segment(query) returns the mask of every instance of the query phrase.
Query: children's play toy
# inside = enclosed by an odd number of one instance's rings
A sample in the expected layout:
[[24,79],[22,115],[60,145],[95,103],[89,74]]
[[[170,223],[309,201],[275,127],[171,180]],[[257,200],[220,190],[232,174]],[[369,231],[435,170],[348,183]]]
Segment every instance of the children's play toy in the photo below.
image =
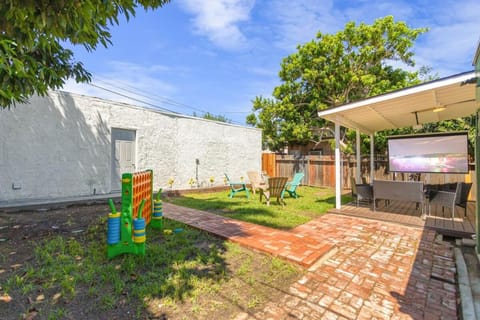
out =
[[[146,227],[151,221],[152,208],[153,173],[151,169],[146,171],[134,173],[124,173],[122,176],[122,190],[121,211],[117,212],[112,200],[109,201],[111,212],[108,217],[107,228],[107,254],[108,258],[112,258],[120,254],[129,253],[145,255]],[[160,214],[161,212],[161,202],[160,204]],[[133,218],[135,213],[137,218]]]
[[162,229],[163,227],[163,217],[162,206],[161,193],[162,189],[160,188],[157,194],[156,198],[153,202],[153,215],[151,223],[151,227],[157,229]]

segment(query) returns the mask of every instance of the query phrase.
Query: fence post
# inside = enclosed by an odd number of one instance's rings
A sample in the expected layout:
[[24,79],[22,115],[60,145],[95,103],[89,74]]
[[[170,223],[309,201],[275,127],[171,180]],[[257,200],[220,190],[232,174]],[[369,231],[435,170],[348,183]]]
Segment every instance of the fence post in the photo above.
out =
[[309,186],[310,186],[310,155],[307,155],[307,163],[305,175],[306,179],[305,180],[305,184]]

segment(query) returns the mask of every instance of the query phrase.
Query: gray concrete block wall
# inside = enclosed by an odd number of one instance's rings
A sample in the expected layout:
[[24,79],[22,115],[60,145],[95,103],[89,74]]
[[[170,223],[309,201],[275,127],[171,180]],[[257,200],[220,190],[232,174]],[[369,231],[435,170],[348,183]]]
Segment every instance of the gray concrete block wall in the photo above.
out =
[[[196,178],[198,169],[198,183],[201,187],[210,185],[209,177],[214,177],[216,186],[223,185],[223,172],[228,173],[234,180],[246,175],[247,170],[261,170],[261,130],[179,115],[170,114],[96,98],[62,92],[51,92],[47,97],[31,97],[30,103],[7,110],[0,110],[0,201],[12,201],[30,199],[49,199],[96,194],[107,194],[112,191],[111,172],[111,128],[136,130],[136,171],[152,169],[154,173],[154,188],[166,187],[169,179],[174,178],[173,189],[190,189],[189,178]],[[199,162],[197,169],[196,158]]]

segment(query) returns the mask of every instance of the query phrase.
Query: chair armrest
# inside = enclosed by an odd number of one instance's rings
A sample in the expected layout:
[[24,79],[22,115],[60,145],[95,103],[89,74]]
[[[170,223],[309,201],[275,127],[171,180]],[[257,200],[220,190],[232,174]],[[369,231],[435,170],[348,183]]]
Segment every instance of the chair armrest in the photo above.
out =
[[432,204],[444,206],[453,206],[454,204],[456,192],[440,191],[439,191],[435,193],[430,201],[430,204]]

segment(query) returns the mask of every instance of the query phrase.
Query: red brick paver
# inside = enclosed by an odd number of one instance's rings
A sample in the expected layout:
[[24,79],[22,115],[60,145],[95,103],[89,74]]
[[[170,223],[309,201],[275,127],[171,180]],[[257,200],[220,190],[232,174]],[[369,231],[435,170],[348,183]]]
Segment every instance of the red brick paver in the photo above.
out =
[[[434,231],[360,218],[329,214],[300,226],[288,232],[271,229],[217,216],[204,212],[179,207],[164,203],[165,216],[216,234],[253,248],[289,259],[309,268],[305,276],[293,284],[280,301],[270,301],[262,311],[255,314],[242,313],[235,315],[233,319],[243,320],[264,319],[300,319],[304,320],[317,319],[457,319],[457,287],[455,283],[455,266],[452,246],[448,243],[438,240]],[[318,265],[313,262],[334,246],[336,248]],[[317,247],[321,254],[316,253]]]
[[319,240],[294,233],[275,229],[246,222],[227,218],[206,212],[173,205],[168,203],[164,203],[163,208],[165,217],[169,218],[206,231],[253,249],[267,253],[299,264],[305,267],[309,267],[321,257],[334,248],[334,244],[323,240]]

